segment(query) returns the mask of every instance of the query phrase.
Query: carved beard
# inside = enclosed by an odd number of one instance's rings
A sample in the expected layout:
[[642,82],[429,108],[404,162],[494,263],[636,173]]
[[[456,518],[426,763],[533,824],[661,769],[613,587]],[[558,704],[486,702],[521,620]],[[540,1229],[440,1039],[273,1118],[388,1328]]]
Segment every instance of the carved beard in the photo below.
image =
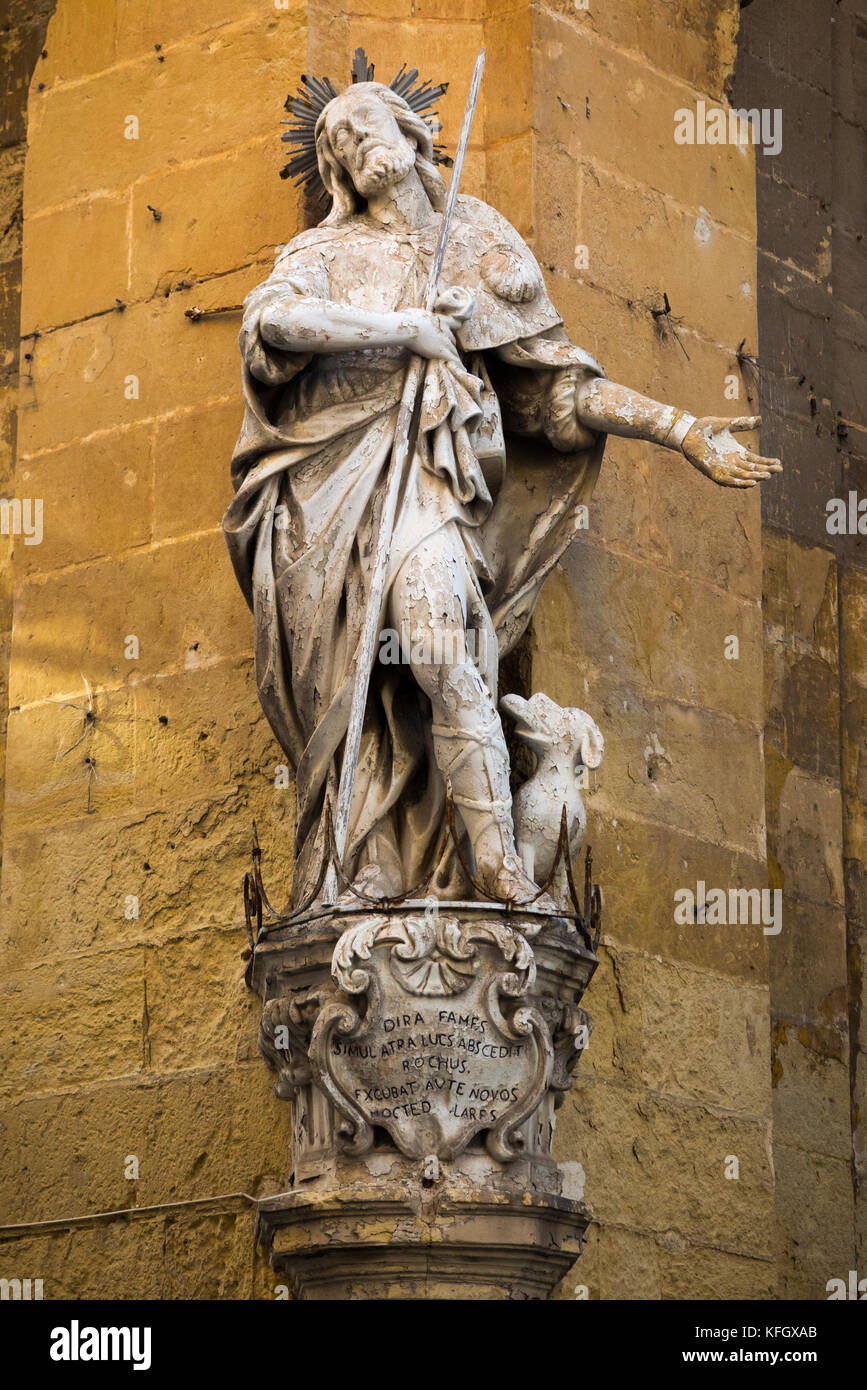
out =
[[370,155],[366,157],[356,174],[354,180],[358,193],[365,197],[382,191],[402,181],[413,168],[415,161],[415,152],[405,140],[399,145],[391,146],[383,145],[374,147]]

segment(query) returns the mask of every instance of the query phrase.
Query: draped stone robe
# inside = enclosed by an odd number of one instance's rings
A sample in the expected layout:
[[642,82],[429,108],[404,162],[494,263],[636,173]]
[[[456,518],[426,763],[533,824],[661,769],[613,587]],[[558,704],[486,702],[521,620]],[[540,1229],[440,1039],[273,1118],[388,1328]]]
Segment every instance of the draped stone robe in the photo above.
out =
[[[254,614],[257,683],[263,709],[296,774],[297,810],[294,902],[301,903],[315,883],[323,846],[325,797],[334,805],[373,561],[375,524],[410,353],[403,346],[316,355],[276,350],[261,337],[260,316],[271,303],[302,295],[382,311],[421,304],[439,223],[407,233],[385,228],[365,214],[301,234],[279,253],[272,275],[247,298],[240,338],[246,413],[231,467],[235,496],[224,517],[224,532],[239,583]],[[392,581],[416,545],[444,527],[463,564],[471,600],[466,622],[493,632],[504,656],[523,633],[545,578],[573,538],[598,474],[604,443],[575,419],[575,387],[603,369],[566,338],[533,255],[504,217],[475,198],[459,197],[439,286],[471,289],[478,307],[457,335],[464,367],[459,371],[441,361],[426,362],[417,449],[408,465],[390,551],[383,622]],[[441,896],[463,895],[448,854],[435,883],[429,883],[443,847],[445,785],[433,755],[430,705],[406,665],[376,661],[372,671],[344,861],[350,877],[371,860],[381,866],[395,893],[417,886]]]

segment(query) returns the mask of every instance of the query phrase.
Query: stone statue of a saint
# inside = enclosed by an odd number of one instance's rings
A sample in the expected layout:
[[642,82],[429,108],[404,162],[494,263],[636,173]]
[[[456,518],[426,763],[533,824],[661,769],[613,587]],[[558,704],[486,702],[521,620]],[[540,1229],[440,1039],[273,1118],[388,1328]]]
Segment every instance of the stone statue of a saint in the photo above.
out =
[[607,380],[601,365],[567,338],[531,250],[501,214],[475,197],[459,196],[440,279],[442,293],[433,313],[421,309],[445,197],[429,122],[397,91],[375,81],[359,81],[340,94],[326,90],[311,125],[314,168],[332,202],[322,224],[297,236],[279,253],[272,274],[246,300],[241,336],[246,414],[232,465],[235,495],[223,523],[239,583],[255,616],[256,671],[262,706],[297,778],[295,902],[315,886],[323,849],[326,799],[335,802],[370,579],[378,503],[391,453],[400,398],[411,353],[426,360],[417,439],[402,486],[380,620],[385,635],[372,669],[344,858],[346,877],[367,896],[397,895],[415,886],[436,897],[467,897],[454,856],[441,855],[447,777],[476,878],[498,897],[525,903],[539,891],[516,856],[506,743],[498,712],[498,661],[521,638],[547,574],[572,541],[596,482],[607,434],[641,438],[675,451],[719,485],[749,488],[781,467],[751,452],[734,437],[759,421],[694,417]]

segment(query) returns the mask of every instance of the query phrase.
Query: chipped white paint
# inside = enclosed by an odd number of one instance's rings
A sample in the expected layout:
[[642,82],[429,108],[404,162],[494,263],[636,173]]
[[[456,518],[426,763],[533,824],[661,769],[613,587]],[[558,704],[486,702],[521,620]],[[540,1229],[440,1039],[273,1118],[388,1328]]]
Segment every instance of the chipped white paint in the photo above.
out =
[[[584,770],[599,768],[604,754],[604,737],[592,718],[584,710],[560,707],[546,695],[539,693],[528,700],[516,695],[503,696],[499,707],[515,720],[516,735],[536,754],[535,771],[515,795],[514,808],[517,849],[529,877],[545,883],[553,868],[560,831],[562,808],[566,808],[570,855],[574,861],[583,843],[586,829],[586,814],[581,793],[581,781]],[[561,862],[550,894],[559,905],[566,906],[569,901],[565,870]]]
[[[338,839],[350,879],[368,892],[396,894],[429,880],[437,865],[447,777],[477,878],[494,894],[524,903],[536,893],[542,833],[531,871],[516,849],[506,744],[497,708],[498,664],[524,631],[545,578],[575,536],[593,489],[607,434],[643,439],[674,450],[722,486],[750,487],[780,466],[747,451],[733,436],[759,421],[695,417],[607,380],[598,362],[567,339],[532,252],[505,219],[480,200],[456,195],[447,239],[440,236],[446,199],[428,127],[396,93],[374,81],[359,81],[324,106],[316,122],[315,149],[331,208],[323,223],[283,247],[271,276],[247,298],[241,336],[247,413],[232,468],[237,493],[223,520],[227,544],[256,621],[257,678],[263,707],[297,777],[295,900],[312,890],[321,856],[326,798],[338,809]],[[375,659],[381,626],[411,634],[400,663],[386,667]],[[467,893],[453,860],[435,886],[445,899]],[[576,829],[583,813],[574,779],[563,788]],[[437,247],[444,253],[437,295]]]

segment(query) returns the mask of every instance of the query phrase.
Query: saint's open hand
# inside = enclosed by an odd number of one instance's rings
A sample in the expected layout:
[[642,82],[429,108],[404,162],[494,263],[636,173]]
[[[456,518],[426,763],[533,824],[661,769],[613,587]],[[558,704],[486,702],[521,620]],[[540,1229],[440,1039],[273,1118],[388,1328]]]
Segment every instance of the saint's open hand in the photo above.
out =
[[698,469],[719,485],[746,488],[783,470],[780,459],[763,457],[749,450],[734,437],[735,433],[757,430],[761,423],[761,416],[730,419],[719,417],[698,418],[683,439],[682,450],[687,459]]

